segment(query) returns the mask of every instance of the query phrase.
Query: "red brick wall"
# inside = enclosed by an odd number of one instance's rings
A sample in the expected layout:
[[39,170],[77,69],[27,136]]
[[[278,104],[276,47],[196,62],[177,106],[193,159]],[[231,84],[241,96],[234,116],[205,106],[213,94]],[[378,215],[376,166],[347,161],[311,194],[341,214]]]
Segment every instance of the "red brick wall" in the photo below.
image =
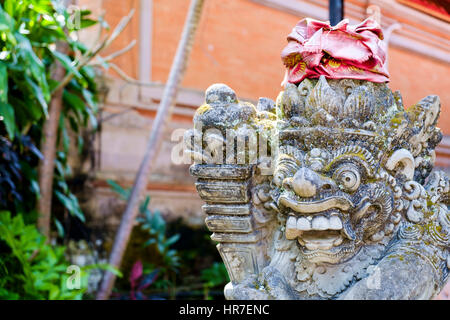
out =
[[[280,58],[280,53],[285,43],[286,36],[298,18],[245,0],[222,1],[218,0],[208,0],[205,4],[203,15],[199,27],[189,66],[182,85],[203,90],[211,84],[217,82],[227,83],[242,97],[257,99],[260,95],[275,98],[280,89],[280,83],[283,77],[284,71]],[[153,79],[164,82],[168,74],[172,57],[176,47],[176,40],[180,35],[182,26],[173,25],[174,18],[168,14],[175,3],[181,2],[176,0],[156,0],[154,3],[155,9],[154,40]],[[185,12],[177,12],[176,21],[183,21],[185,17]]]
[[[132,19],[126,28],[110,46],[106,50],[102,51],[102,56],[106,56],[111,53],[121,49],[128,45],[133,39],[139,41],[139,0],[80,0],[80,5],[95,9],[93,11],[97,18],[103,9],[105,13],[105,19],[110,27],[110,31],[111,33],[121,19],[127,15],[133,8],[136,10]],[[138,78],[138,42],[130,51],[114,59],[113,62],[117,65],[128,75],[134,78]],[[87,37],[95,37],[97,32],[93,31]],[[111,69],[108,73],[115,74]]]
[[[242,97],[255,100],[262,95],[274,99],[281,89],[280,84],[285,70],[280,59],[280,53],[286,42],[286,36],[301,17],[282,12],[245,0],[206,0],[203,12],[186,74],[182,86],[204,91],[211,83],[222,82],[228,84]],[[450,134],[450,81],[448,77],[450,66],[423,56],[391,46],[389,50],[391,82],[391,90],[401,90],[406,106],[410,106],[429,94],[436,94],[440,96],[442,104],[442,112],[439,124],[445,134]],[[153,0],[152,81],[165,82],[173,59],[189,5],[190,0]],[[103,6],[107,13],[106,18],[113,27],[132,7],[139,8],[139,0],[103,0]],[[138,39],[139,15],[137,11],[130,26],[112,47],[111,51],[121,48],[133,39]],[[130,52],[114,61],[132,77],[137,77],[137,47]]]
[[431,94],[435,94],[439,96],[441,100],[441,112],[439,125],[445,134],[450,134],[450,82],[449,78],[450,72],[450,66],[440,62],[403,50],[393,47],[389,48],[389,70],[391,77],[391,81],[390,86],[392,90],[400,90],[404,100],[405,106],[409,107],[417,102],[424,97]]

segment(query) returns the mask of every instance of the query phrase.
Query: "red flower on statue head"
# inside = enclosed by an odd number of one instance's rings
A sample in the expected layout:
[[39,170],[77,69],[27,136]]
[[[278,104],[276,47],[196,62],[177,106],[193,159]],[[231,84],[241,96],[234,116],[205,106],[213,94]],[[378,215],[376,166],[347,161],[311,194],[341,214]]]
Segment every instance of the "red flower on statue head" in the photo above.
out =
[[365,80],[376,82],[389,82],[389,75],[385,66],[386,56],[382,30],[377,22],[369,18],[357,25],[353,26],[349,25],[346,18],[333,28],[328,22],[323,22],[307,18],[300,21],[293,29],[287,38],[288,44],[283,50],[281,55],[283,62],[287,69],[285,81],[292,83],[299,83],[305,78],[317,78],[323,75],[327,78],[334,79],[341,79],[345,78]]

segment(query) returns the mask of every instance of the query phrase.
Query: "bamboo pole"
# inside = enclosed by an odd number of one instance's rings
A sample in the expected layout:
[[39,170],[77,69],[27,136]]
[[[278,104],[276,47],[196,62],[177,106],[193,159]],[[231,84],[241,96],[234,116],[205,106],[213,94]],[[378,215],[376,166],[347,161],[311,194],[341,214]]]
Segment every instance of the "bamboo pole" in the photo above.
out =
[[[128,243],[135,219],[138,213],[140,201],[145,191],[154,160],[158,152],[159,146],[166,121],[170,117],[172,106],[175,100],[178,87],[184,74],[195,34],[199,21],[204,0],[192,0],[190,6],[183,30],[163,94],[151,131],[148,141],[145,153],[138,172],[124,213],[117,233],[115,239],[109,260],[109,264],[114,267],[119,268],[126,248]],[[115,275],[108,271],[106,271],[97,294],[97,300],[101,300],[108,299],[115,281]]]

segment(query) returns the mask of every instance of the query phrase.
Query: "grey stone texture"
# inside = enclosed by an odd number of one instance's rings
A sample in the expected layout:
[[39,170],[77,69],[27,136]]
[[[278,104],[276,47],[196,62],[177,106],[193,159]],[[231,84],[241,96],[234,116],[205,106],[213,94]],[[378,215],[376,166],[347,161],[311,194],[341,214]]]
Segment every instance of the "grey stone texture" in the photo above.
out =
[[206,102],[196,111],[193,128],[186,137],[186,151],[194,162],[189,171],[197,179],[196,188],[204,203],[205,220],[229,273],[231,281],[225,288],[226,299],[431,299],[437,295],[448,279],[450,258],[449,178],[441,171],[433,171],[436,147],[443,136],[436,124],[441,108],[438,96],[429,96],[405,110],[399,92],[392,93],[388,85],[356,80],[328,80],[323,77],[316,79],[306,79],[297,85],[288,84],[275,101],[262,97],[256,107],[249,103],[239,101],[232,89],[223,84],[212,85],[206,92]]

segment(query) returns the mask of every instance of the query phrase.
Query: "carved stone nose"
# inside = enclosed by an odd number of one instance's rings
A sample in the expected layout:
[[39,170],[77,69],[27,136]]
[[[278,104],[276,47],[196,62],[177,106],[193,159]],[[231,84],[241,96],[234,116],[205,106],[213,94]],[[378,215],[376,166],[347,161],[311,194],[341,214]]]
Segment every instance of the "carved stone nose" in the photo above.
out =
[[312,197],[316,195],[319,186],[320,178],[315,172],[307,168],[302,167],[295,174],[291,183],[292,188],[296,194],[302,197]]
[[319,193],[325,191],[332,191],[336,189],[335,183],[329,178],[318,174],[314,171],[306,167],[302,167],[295,173],[294,177],[286,179],[283,183],[286,187],[292,188],[295,193],[301,197],[314,197]]

